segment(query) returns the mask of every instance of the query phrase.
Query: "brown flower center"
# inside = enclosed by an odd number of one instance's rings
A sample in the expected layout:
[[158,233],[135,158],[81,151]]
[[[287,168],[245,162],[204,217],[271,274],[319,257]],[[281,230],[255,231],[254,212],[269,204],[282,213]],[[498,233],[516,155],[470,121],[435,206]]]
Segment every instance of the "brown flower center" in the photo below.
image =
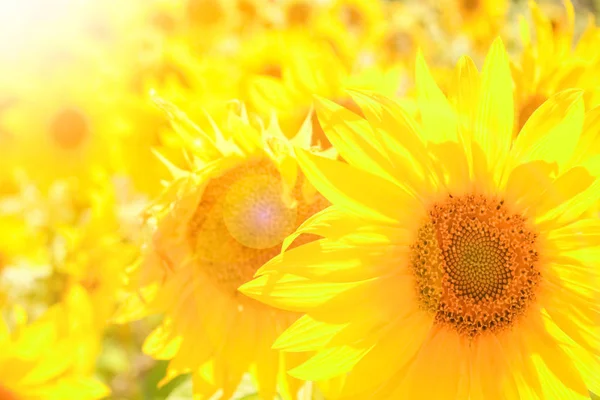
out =
[[461,4],[461,7],[465,12],[470,13],[476,11],[480,6],[480,0],[462,0],[460,4]]
[[363,17],[362,11],[355,5],[351,4],[346,4],[341,8],[340,13],[340,18],[343,24],[349,29],[355,31],[360,31],[364,29],[365,21]]
[[447,325],[470,338],[486,332],[495,332],[510,326],[525,310],[535,296],[540,277],[536,244],[536,235],[526,225],[526,221],[522,216],[510,213],[502,201],[491,200],[482,196],[469,195],[457,198],[451,197],[445,201],[434,205],[430,211],[428,220],[419,230],[418,239],[413,245],[412,264],[417,283],[421,306],[435,314],[436,323]]
[[[283,186],[280,175],[273,164],[265,160],[259,160],[242,165],[211,181],[206,188],[194,216],[188,224],[188,239],[196,265],[217,282],[225,291],[237,296],[237,289],[241,284],[251,280],[257,269],[280,252],[282,241],[290,234],[308,217],[327,206],[326,202],[321,196],[309,204],[301,199],[299,186],[295,192],[296,205],[284,200]],[[303,238],[296,245],[312,240],[312,238]]]
[[303,0],[299,0],[294,2],[287,7],[286,12],[286,21],[291,25],[296,26],[300,26],[307,25],[311,19],[313,15],[313,6],[308,2]]
[[61,149],[70,150],[77,148],[85,139],[89,132],[89,125],[84,115],[78,110],[71,108],[65,108],[57,113],[51,123],[50,128],[50,133],[53,140]]

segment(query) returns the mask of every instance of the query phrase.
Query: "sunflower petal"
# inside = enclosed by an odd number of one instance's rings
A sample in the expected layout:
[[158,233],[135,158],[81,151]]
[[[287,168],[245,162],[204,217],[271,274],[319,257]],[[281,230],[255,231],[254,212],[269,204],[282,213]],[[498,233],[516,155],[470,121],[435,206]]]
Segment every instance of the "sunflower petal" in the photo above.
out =
[[575,151],[582,130],[584,118],[584,108],[581,90],[571,89],[560,92],[553,96],[535,111],[525,124],[517,138],[511,151],[513,165],[517,165],[531,161],[539,160],[550,163],[557,163],[560,172],[562,172]]
[[[487,57],[482,71],[479,108],[476,120],[474,135],[473,139],[486,154],[488,167],[502,165],[507,158],[512,143],[513,133],[514,105],[511,73],[507,53],[501,40],[496,38]],[[496,171],[502,171],[502,167],[494,167]]]
[[421,113],[421,119],[423,126],[423,135],[427,141],[435,143],[442,143],[448,141],[458,141],[456,116],[446,97],[438,86],[431,74],[422,54],[419,52],[417,56],[415,69],[417,74],[415,78],[418,94],[419,109]]
[[390,180],[394,180],[393,176],[387,172],[393,169],[391,163],[383,154],[383,150],[379,148],[378,142],[375,138],[371,128],[366,120],[347,109],[331,101],[321,98],[316,98],[315,106],[320,123],[327,137],[345,161],[354,166],[371,172]]
[[362,217],[379,221],[388,224],[394,224],[406,218],[406,209],[415,210],[422,208],[416,199],[391,182],[365,171],[357,169],[344,163],[323,158],[301,149],[297,149],[296,152],[299,164],[310,182],[334,205],[341,209]]

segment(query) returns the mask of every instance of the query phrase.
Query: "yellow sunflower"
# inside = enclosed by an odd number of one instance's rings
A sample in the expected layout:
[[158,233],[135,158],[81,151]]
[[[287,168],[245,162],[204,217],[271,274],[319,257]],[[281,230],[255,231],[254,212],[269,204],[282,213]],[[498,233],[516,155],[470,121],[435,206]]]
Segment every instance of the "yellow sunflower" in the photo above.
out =
[[[51,308],[41,317],[30,323],[27,322],[27,317],[21,309],[16,308],[10,321],[0,316],[0,399],[5,400],[56,400],[73,399],[90,400],[104,398],[109,394],[108,388],[91,376],[90,372],[81,366],[81,357],[85,354],[87,337],[89,333],[89,303],[82,289],[73,288],[64,303],[58,304]],[[93,365],[93,360],[88,360],[88,365]]]
[[600,198],[600,158],[590,144],[598,140],[598,108],[585,114],[580,89],[557,93],[535,111],[515,140],[512,135],[514,114],[512,84],[508,58],[501,41],[495,41],[480,73],[470,58],[461,58],[456,69],[456,80],[448,98],[438,89],[422,57],[415,62],[421,123],[416,122],[396,102],[376,93],[352,92],[365,118],[327,101],[319,100],[318,113],[327,135],[347,164],[297,149],[297,159],[308,179],[332,204],[297,231],[319,235],[323,238],[287,251],[260,267],[256,279],[239,288],[246,295],[272,306],[305,314],[275,341],[275,348],[290,352],[315,350],[316,354],[305,363],[288,372],[296,378],[318,380],[344,375],[345,383],[335,397],[347,399],[589,399],[589,391],[600,392],[600,326],[599,219],[585,219],[580,216]]
[[99,66],[95,60],[73,52],[68,54],[63,54],[54,66],[56,70],[49,69],[45,75],[37,75],[34,68],[22,68],[27,70],[15,91],[14,104],[2,115],[2,121],[6,130],[12,134],[14,154],[14,160],[27,171],[28,175],[46,189],[54,179],[75,177],[83,179],[105,170],[110,166],[115,145],[115,130],[112,104],[119,95],[118,89],[102,78],[102,73],[88,77],[89,71],[98,71]]
[[[116,189],[111,181],[106,180],[95,187],[89,199],[77,199],[78,186],[74,185],[66,187],[60,197],[52,199],[56,207],[67,208],[70,204],[74,207],[72,220],[56,220],[47,228],[52,234],[50,246],[53,252],[52,265],[55,274],[53,279],[59,281],[57,285],[60,298],[74,286],[83,288],[86,292],[92,308],[89,316],[93,321],[99,338],[114,312],[117,301],[124,292],[125,280],[125,267],[131,264],[138,253],[138,244],[126,228],[128,224],[132,224],[131,217],[123,216],[122,205],[118,203]],[[85,204],[75,204],[83,200]],[[138,204],[137,209],[143,208]]]
[[175,178],[148,213],[148,227],[154,231],[145,248],[143,259],[131,274],[131,285],[136,291],[117,313],[116,321],[123,322],[150,314],[164,314],[163,322],[146,340],[143,350],[154,358],[171,360],[163,383],[182,373],[193,372],[194,392],[201,398],[207,398],[220,390],[223,398],[229,398],[239,384],[243,374],[250,371],[262,398],[272,399],[277,390],[287,399],[294,397],[302,383],[285,375],[285,369],[298,364],[297,357],[282,356],[271,348],[274,338],[295,320],[296,315],[271,308],[240,295],[236,290],[239,285],[251,279],[257,268],[280,251],[284,239],[306,219],[329,204],[299,174],[296,163],[290,152],[292,143],[307,149],[311,142],[309,124],[289,143],[273,121],[267,129],[243,110],[231,110],[227,124],[206,132],[190,121],[181,111],[161,102],[178,131],[186,141],[190,165],[188,171],[171,166]]
[[382,23],[378,25],[373,39],[373,43],[368,50],[376,61],[383,65],[390,65],[401,64],[412,70],[413,64],[418,50],[423,51],[426,56],[432,51],[432,45],[430,36],[425,26],[426,20],[419,8],[409,3],[390,2],[385,4],[385,10],[387,17]]
[[33,284],[36,279],[47,274],[48,249],[46,248],[45,235],[32,227],[25,221],[22,215],[17,215],[8,209],[16,199],[7,197],[0,197],[0,309],[5,304],[10,304],[18,300],[38,300],[42,297],[38,287]]
[[441,22],[445,29],[458,35],[464,35],[476,49],[486,49],[494,38],[499,34],[504,24],[509,5],[508,0],[443,0],[443,1],[433,3],[438,7],[441,14]]
[[543,13],[536,3],[530,2],[534,35],[530,31],[529,25],[522,19],[521,24],[521,34],[524,47],[518,63],[512,65],[513,76],[516,86],[516,122],[516,134],[535,110],[552,95],[562,90],[570,88],[580,88],[585,90],[584,97],[586,107],[590,108],[600,103],[600,78],[596,72],[600,66],[600,58],[597,49],[600,44],[600,31],[592,19],[574,47],[575,15],[571,1],[565,0],[565,13],[559,18],[551,18]]
[[[316,43],[303,38],[305,46],[301,51],[298,45],[293,51],[282,49],[285,58],[278,57],[277,74],[250,74],[246,80],[247,93],[244,97],[250,109],[267,118],[273,111],[277,116],[284,134],[288,136],[295,134],[310,113],[313,105],[313,94],[323,96],[347,107],[353,107],[355,112],[361,112],[344,90],[351,87],[378,91],[393,96],[400,92],[406,76],[401,66],[381,68],[377,64],[360,68],[349,69],[333,50],[323,43]],[[327,139],[324,135],[316,116],[312,116],[311,121],[315,143],[321,143],[325,148],[329,146]]]

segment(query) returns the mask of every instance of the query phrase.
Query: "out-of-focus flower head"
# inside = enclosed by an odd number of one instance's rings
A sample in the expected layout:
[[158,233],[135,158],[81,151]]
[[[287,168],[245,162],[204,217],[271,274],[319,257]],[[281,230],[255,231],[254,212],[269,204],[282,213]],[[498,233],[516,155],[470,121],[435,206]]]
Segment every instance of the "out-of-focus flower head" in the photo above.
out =
[[560,14],[546,15],[536,3],[530,2],[530,8],[533,30],[525,20],[521,18],[521,35],[524,46],[518,62],[512,65],[513,77],[516,87],[516,100],[515,105],[517,110],[516,133],[521,128],[537,107],[558,91],[570,88],[580,88],[585,90],[584,95],[586,108],[591,108],[600,103],[600,76],[596,72],[600,66],[600,58],[597,49],[600,44],[600,30],[596,26],[593,19],[589,19],[587,26],[576,44],[573,43],[575,36],[575,14],[572,3],[568,0],[564,4],[564,9]]
[[94,340],[89,339],[95,334],[91,318],[91,306],[84,290],[74,286],[62,302],[48,309],[41,317],[29,322],[25,311],[18,307],[12,307],[13,312],[3,312],[0,316],[0,395],[1,399],[40,399],[55,400],[74,399],[91,400],[103,398],[109,394],[108,388],[92,377],[95,358]]
[[288,235],[306,219],[327,205],[299,173],[291,149],[292,143],[307,149],[311,144],[310,122],[306,121],[301,132],[290,140],[285,137],[273,119],[267,127],[243,108],[230,111],[226,122],[206,132],[193,123],[182,112],[170,105],[158,100],[170,116],[176,130],[182,135],[189,155],[189,165],[183,170],[170,165],[175,178],[149,211],[148,222],[153,234],[145,246],[143,260],[131,272],[132,295],[117,314],[117,320],[123,322],[156,313],[165,314],[162,323],[146,340],[144,351],[156,358],[171,360],[164,383],[183,373],[192,372],[195,393],[210,396],[220,389],[224,398],[229,398],[246,372],[251,372],[261,397],[272,398],[277,390],[287,399],[294,398],[302,383],[283,374],[283,369],[300,361],[295,357],[284,357],[271,348],[274,337],[295,319],[294,313],[282,313],[241,296],[236,288],[251,278],[259,265],[279,252]]
[[486,50],[494,38],[499,35],[505,24],[505,20],[510,4],[508,0],[443,0],[438,2],[432,2],[431,5],[437,8],[440,15],[441,26],[449,35],[455,39],[465,38],[469,42],[470,46],[478,51]]

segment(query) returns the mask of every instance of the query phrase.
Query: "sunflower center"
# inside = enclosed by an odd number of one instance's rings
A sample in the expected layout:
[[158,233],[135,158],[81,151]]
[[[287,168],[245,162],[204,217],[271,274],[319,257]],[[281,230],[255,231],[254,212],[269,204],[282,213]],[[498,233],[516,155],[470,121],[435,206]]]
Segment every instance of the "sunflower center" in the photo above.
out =
[[385,40],[385,47],[391,55],[395,56],[399,56],[408,54],[412,53],[415,46],[414,41],[409,32],[401,30],[391,31],[386,37]]
[[364,21],[362,13],[360,9],[356,5],[348,4],[343,6],[340,12],[341,21],[350,29],[359,31],[363,29]]
[[477,10],[479,8],[480,4],[480,0],[462,0],[461,5],[462,5],[462,9],[467,12],[473,12]]
[[536,244],[536,236],[526,225],[526,221],[522,216],[509,212],[503,202],[480,196],[471,195],[457,198],[451,197],[445,201],[434,205],[430,211],[428,220],[419,230],[418,239],[413,245],[412,262],[422,307],[434,313],[437,323],[451,326],[462,334],[472,338],[486,331],[493,332],[509,327],[525,310],[534,297],[540,277]]
[[187,3],[187,16],[190,18],[191,22],[200,25],[215,25],[222,22],[225,18],[227,12],[221,2],[212,0],[189,0]]
[[89,130],[89,127],[85,117],[82,113],[75,109],[71,108],[66,108],[57,113],[51,123],[50,128],[51,137],[56,144],[61,148],[67,150],[71,150],[76,148],[83,142],[87,135]]
[[297,1],[291,4],[290,4],[286,11],[286,19],[290,25],[300,26],[308,24],[313,14],[313,9],[310,4],[306,1]]
[[261,160],[240,166],[211,181],[206,188],[194,215],[188,225],[188,239],[193,251],[193,256],[199,268],[226,291],[237,297],[237,287],[251,279],[258,268],[280,252],[282,242],[304,219],[325,207],[326,203],[318,201],[309,205],[303,201],[298,201],[296,205],[288,204],[284,199],[283,186],[279,172],[271,163]]
[[261,71],[261,74],[275,78],[280,79],[282,78],[282,68],[280,64],[273,63],[269,63],[265,65],[264,65]]
[[263,249],[272,247],[282,242],[294,230],[297,216],[296,208],[290,206],[283,201],[283,189],[281,181],[267,174],[256,172],[249,173],[232,184],[225,195],[223,205],[223,220],[230,234],[240,243],[248,248]]

